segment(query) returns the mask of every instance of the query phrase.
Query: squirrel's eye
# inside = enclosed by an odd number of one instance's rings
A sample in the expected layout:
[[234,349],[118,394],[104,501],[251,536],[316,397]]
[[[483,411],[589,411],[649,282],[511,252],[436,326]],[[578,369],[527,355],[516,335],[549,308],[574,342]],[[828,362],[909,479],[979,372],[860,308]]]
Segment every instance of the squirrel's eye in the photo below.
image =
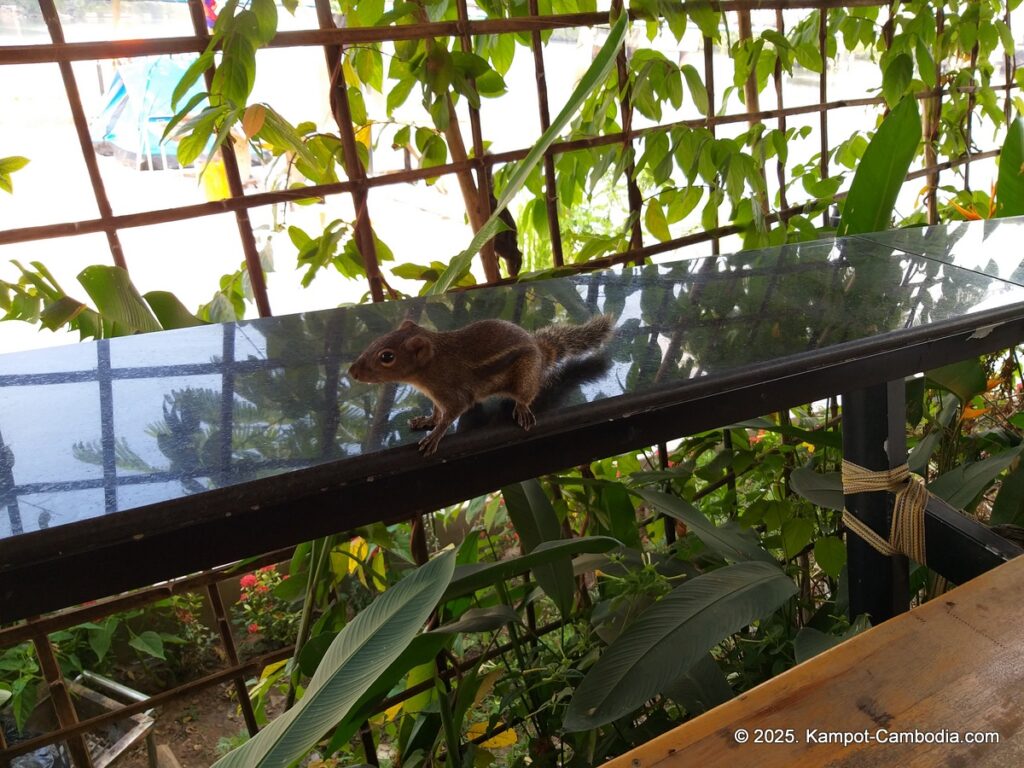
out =
[[385,350],[380,352],[378,358],[381,363],[385,365],[389,365],[395,362],[396,357],[394,352],[390,350]]

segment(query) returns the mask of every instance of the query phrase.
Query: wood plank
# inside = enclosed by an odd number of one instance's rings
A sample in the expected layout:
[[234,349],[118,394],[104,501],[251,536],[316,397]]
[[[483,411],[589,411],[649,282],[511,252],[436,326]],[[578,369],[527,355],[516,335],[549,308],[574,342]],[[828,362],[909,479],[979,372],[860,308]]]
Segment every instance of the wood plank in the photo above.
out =
[[[903,614],[764,683],[733,700],[605,764],[607,768],[671,768],[750,765],[820,768],[855,768],[886,765],[957,768],[1024,765],[1024,613],[1024,558],[1018,558],[908,613]],[[830,733],[845,733],[859,743],[814,743],[817,738]],[[775,729],[786,743],[755,743],[755,735]],[[967,743],[969,733],[993,734],[994,743]],[[876,739],[896,736],[919,740],[915,743],[884,743]],[[735,734],[741,728],[750,736],[746,743],[738,743]],[[936,735],[945,741],[920,742]]]

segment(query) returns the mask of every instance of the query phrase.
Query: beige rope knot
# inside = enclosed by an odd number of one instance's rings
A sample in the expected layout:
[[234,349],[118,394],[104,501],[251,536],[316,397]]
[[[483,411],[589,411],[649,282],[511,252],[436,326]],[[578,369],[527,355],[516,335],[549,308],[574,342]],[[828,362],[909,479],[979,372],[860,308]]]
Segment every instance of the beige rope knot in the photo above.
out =
[[844,459],[842,466],[843,494],[886,491],[896,494],[888,542],[847,510],[843,510],[843,522],[848,529],[854,532],[880,553],[887,556],[903,554],[920,563],[925,563],[925,510],[929,494],[920,478],[912,475],[907,464],[886,470],[872,471]]

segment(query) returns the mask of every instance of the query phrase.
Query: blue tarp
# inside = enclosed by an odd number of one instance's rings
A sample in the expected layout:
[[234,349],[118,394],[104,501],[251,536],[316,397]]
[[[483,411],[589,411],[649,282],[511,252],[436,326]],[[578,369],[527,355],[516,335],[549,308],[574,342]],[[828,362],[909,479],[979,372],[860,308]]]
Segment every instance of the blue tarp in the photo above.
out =
[[[161,144],[162,133],[175,112],[170,105],[173,91],[195,56],[187,54],[127,59],[118,62],[114,77],[105,95],[105,107],[92,121],[90,129],[93,144],[98,154],[115,156],[141,169],[177,168],[177,143],[172,137]],[[178,103],[180,108],[195,94],[204,91],[201,78]]]

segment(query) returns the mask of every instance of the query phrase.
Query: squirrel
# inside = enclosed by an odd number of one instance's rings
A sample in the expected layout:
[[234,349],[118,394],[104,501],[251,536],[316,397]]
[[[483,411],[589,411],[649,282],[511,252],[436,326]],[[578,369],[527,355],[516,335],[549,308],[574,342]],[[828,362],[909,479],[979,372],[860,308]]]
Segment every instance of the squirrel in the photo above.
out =
[[402,382],[410,384],[430,398],[433,404],[433,414],[410,419],[411,428],[431,430],[419,443],[419,449],[426,456],[433,454],[449,426],[472,406],[492,395],[505,395],[515,400],[514,419],[527,432],[537,421],[530,407],[552,370],[560,361],[598,351],[613,335],[613,318],[608,315],[598,315],[582,325],[551,325],[531,333],[510,322],[493,319],[477,321],[457,330],[442,332],[428,330],[407,319],[398,329],[374,340],[350,367],[349,376],[362,383]]

